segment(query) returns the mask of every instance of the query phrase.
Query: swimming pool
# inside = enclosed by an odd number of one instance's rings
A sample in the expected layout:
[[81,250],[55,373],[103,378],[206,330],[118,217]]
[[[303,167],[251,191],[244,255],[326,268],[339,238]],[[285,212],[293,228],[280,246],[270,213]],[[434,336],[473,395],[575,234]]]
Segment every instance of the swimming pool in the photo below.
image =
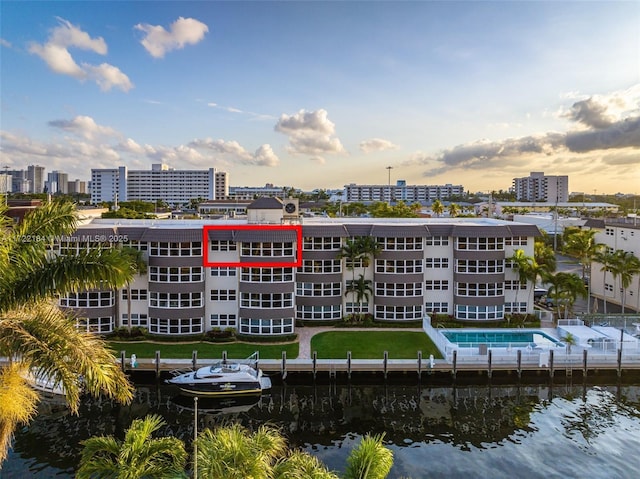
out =
[[533,348],[538,347],[563,346],[562,342],[540,330],[448,330],[440,332],[448,341],[461,348],[479,348],[480,346],[510,348],[526,347],[530,346]]

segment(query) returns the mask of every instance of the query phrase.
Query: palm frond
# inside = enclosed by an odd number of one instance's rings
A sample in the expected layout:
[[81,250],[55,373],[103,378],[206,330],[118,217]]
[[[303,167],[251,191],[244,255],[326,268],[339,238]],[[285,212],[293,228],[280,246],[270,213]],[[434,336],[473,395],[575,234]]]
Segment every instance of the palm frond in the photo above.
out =
[[23,363],[17,362],[13,362],[7,366],[0,368],[0,464],[6,457],[9,445],[13,436],[13,432],[18,424],[26,424],[33,418],[37,411],[37,405],[39,398],[38,393],[31,388],[27,383],[24,377],[26,369]]
[[329,470],[317,457],[302,451],[293,451],[289,456],[284,459],[279,460],[274,469],[273,475],[274,479],[340,479],[337,475]]
[[348,465],[345,474],[345,479],[383,479],[387,477],[393,465],[393,455],[392,451],[383,445],[384,434],[374,436],[366,435],[355,449],[350,454],[348,458]]

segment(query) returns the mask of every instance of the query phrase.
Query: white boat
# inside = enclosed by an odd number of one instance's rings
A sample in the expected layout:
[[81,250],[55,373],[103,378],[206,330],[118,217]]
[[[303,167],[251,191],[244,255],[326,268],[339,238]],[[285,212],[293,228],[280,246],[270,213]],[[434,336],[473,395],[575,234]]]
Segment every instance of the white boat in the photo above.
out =
[[62,396],[66,396],[66,391],[61,383],[56,383],[55,380],[38,369],[32,369],[27,372],[24,377],[31,387],[43,393]]
[[174,377],[167,380],[167,383],[178,386],[182,392],[190,395],[218,397],[245,395],[258,395],[271,388],[271,381],[257,366],[257,352],[245,361],[235,361],[223,360],[217,363],[186,372],[176,371]]

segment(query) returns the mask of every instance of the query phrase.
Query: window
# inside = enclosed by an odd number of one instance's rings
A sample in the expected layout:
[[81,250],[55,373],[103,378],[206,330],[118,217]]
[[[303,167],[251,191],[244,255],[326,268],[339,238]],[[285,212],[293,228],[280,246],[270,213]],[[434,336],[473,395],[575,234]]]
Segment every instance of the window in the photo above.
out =
[[325,296],[341,296],[341,283],[337,282],[325,283],[308,283],[298,282],[296,285],[296,295],[301,296],[312,296],[316,297]]
[[449,238],[447,237],[435,236],[431,237],[427,237],[426,240],[425,244],[428,246],[448,246],[449,244]]
[[605,228],[605,234],[608,236],[614,236],[614,229],[612,228]]
[[507,290],[522,290],[526,289],[527,285],[524,283],[521,284],[519,280],[505,280],[504,283],[504,289]]
[[240,302],[241,307],[252,308],[288,308],[293,307],[293,293],[241,293]]
[[390,306],[376,305],[375,310],[375,320],[412,320],[421,319],[423,315],[421,305],[397,306]]
[[229,277],[236,276],[237,274],[237,269],[233,267],[212,267],[210,271],[210,276],[213,277]]
[[412,296],[418,296],[422,295],[422,283],[375,283],[375,292],[376,296],[393,296],[397,297]]
[[188,256],[202,256],[202,242],[150,242],[150,256],[169,256],[173,257]]
[[459,273],[477,274],[498,273],[504,273],[504,260],[473,260],[461,259],[456,261],[456,271]]
[[211,314],[210,319],[210,327],[215,328],[229,328],[227,327],[237,328],[237,318],[235,314]]
[[366,261],[368,261],[368,258],[361,257],[353,259],[346,257],[345,258],[345,265],[346,269],[364,268],[365,266]]
[[456,305],[456,319],[463,320],[491,320],[504,319],[504,308],[502,305],[496,306],[478,306]]
[[237,244],[232,241],[228,241],[212,240],[210,243],[211,251],[220,251],[222,252],[227,251],[237,251]]
[[377,238],[377,243],[381,246],[383,250],[393,251],[416,250],[423,250],[423,245],[422,238]]
[[202,323],[203,324],[202,318],[184,318],[170,319],[150,318],[149,323],[149,332],[155,334],[196,334],[204,332],[203,331]]
[[421,260],[376,260],[376,273],[400,274],[422,273],[422,264]]
[[368,307],[368,302],[359,303],[353,302],[347,302],[345,305],[345,313],[347,314],[360,313],[367,313],[369,308]]
[[426,291],[427,290],[448,290],[449,288],[449,281],[447,280],[427,280],[425,284]]
[[211,301],[236,301],[236,290],[211,290],[210,297]]
[[490,297],[503,295],[503,287],[502,283],[458,283],[456,289],[456,295],[461,296]]
[[604,288],[604,290],[609,292],[613,292],[613,285],[609,283],[605,283]]
[[303,260],[301,272],[306,273],[341,273],[342,269],[340,260]]
[[303,250],[341,250],[341,237],[305,237],[303,240]]
[[136,240],[131,240],[127,242],[122,243],[126,246],[141,251],[147,251],[148,249],[148,242],[143,242]]
[[527,303],[525,302],[507,302],[504,306],[504,312],[507,313],[526,313],[527,311]]
[[241,255],[246,256],[280,257],[289,256],[293,256],[294,251],[292,242],[252,242],[250,243],[242,243]]
[[449,266],[449,259],[447,258],[426,258],[425,264],[426,268],[448,268]]
[[90,292],[70,293],[67,296],[59,298],[59,305],[63,307],[86,308],[109,307],[113,306],[115,303],[115,294],[111,291],[94,291]]
[[447,314],[449,311],[449,302],[425,302],[425,309],[426,313],[436,313]]
[[240,318],[240,334],[262,334],[266,335],[277,334],[289,334],[293,333],[294,322],[294,318],[264,319],[258,319]]
[[191,282],[203,282],[202,266],[186,267],[167,267],[149,266],[149,281],[156,282],[182,283]]
[[293,282],[293,268],[242,268],[241,273],[241,281],[246,282],[264,282],[268,283],[277,282]]
[[474,238],[476,237],[466,238],[457,238],[456,248],[460,250],[504,250],[504,238]]
[[[148,328],[148,318],[146,314],[131,313],[131,327],[141,327]],[[124,313],[122,316],[122,326],[129,326],[128,314]]]
[[[132,289],[131,292],[131,300],[134,301],[138,300],[142,300],[146,301],[148,296],[147,291],[146,289]],[[127,301],[128,299],[128,290],[123,288],[122,292],[122,296],[121,296],[123,301]]]
[[76,319],[76,328],[83,331],[100,334],[112,332],[114,329],[114,318],[111,316],[104,317],[82,318]]
[[324,320],[341,319],[341,305],[324,305],[308,306],[296,305],[296,318],[306,320]]
[[518,246],[526,246],[528,243],[528,238],[525,236],[516,236],[514,237],[509,237],[505,238],[505,245]]
[[202,307],[202,292],[180,293],[165,293],[152,291],[150,292],[149,307],[165,308],[187,308]]

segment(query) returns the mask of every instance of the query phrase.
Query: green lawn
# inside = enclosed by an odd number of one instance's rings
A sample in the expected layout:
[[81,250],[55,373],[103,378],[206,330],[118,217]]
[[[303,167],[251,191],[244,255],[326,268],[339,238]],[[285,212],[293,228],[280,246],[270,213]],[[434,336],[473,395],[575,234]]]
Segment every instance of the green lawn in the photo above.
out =
[[383,358],[384,351],[388,351],[390,359],[417,359],[417,351],[421,350],[423,358],[428,358],[431,353],[436,358],[441,358],[441,354],[428,336],[423,332],[401,331],[364,331],[331,331],[318,334],[311,338],[311,351],[317,351],[319,359],[342,359],[347,357],[347,351],[352,351],[352,359],[374,359]]
[[161,358],[180,359],[191,358],[194,350],[198,350],[198,359],[221,359],[223,351],[227,351],[228,359],[243,359],[258,351],[260,359],[281,359],[282,351],[286,351],[287,358],[297,358],[299,350],[298,342],[283,344],[227,343],[221,343],[217,344],[206,342],[178,343],[138,342],[121,342],[109,341],[108,344],[118,357],[122,350],[126,351],[127,358],[134,352],[139,359],[155,357],[155,351],[160,350]]

